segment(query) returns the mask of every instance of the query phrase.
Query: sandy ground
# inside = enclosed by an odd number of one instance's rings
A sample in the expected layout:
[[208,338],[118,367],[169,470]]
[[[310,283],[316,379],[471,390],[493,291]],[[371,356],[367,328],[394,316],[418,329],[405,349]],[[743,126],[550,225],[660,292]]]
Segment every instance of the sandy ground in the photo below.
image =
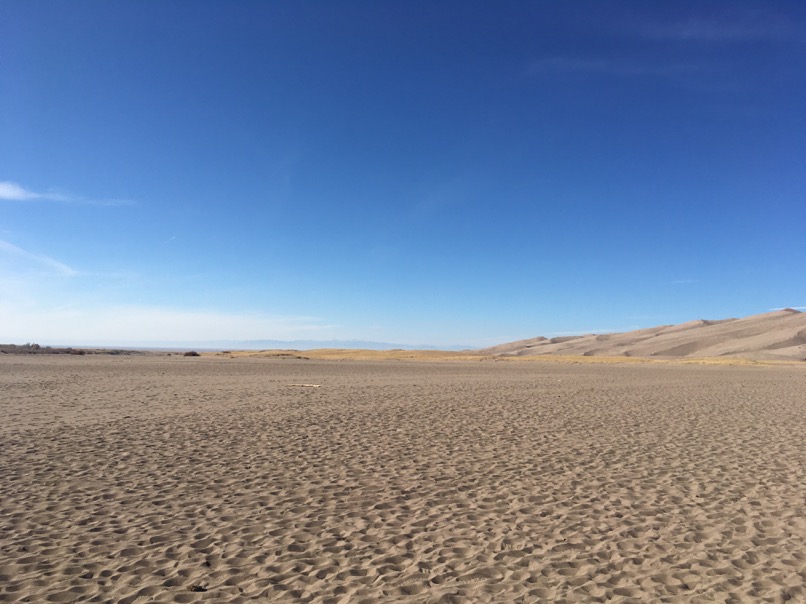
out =
[[537,602],[541,601],[768,602],[806,601],[806,370],[802,367],[735,367],[632,364],[331,362],[298,360],[159,357],[30,357],[2,355],[0,369],[0,602],[247,602]]

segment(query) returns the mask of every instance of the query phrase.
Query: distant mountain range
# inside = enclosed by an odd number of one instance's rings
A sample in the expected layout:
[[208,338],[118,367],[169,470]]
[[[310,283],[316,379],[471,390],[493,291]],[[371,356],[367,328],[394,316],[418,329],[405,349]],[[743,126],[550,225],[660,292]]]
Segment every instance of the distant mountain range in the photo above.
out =
[[564,355],[585,356],[611,356],[673,358],[731,357],[761,360],[806,360],[806,314],[790,308],[747,317],[718,320],[697,320],[675,325],[667,325],[620,333],[594,334],[548,338],[540,337],[503,344],[476,351],[476,353],[503,356]]
[[217,340],[215,341],[169,342],[151,346],[141,344],[136,347],[157,350],[195,349],[200,350],[297,350],[330,349],[403,350],[446,350],[455,351],[467,349],[466,346],[439,347],[430,345],[410,345],[394,343],[357,340],[233,340]]

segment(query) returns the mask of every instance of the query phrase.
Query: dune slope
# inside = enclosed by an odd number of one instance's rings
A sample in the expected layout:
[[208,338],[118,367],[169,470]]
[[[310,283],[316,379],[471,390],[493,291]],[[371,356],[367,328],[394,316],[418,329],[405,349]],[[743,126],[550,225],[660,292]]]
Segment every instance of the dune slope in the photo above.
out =
[[541,337],[501,345],[476,352],[503,356],[563,355],[696,358],[719,357],[733,357],[764,360],[806,360],[806,313],[787,308],[782,310],[736,319],[691,321],[677,325],[660,326],[622,333],[592,334],[548,339]]

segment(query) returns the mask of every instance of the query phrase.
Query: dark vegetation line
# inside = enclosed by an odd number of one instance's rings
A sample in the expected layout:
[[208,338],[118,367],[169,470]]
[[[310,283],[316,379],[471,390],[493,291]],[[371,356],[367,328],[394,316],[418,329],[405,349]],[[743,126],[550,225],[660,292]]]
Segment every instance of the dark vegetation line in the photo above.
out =
[[61,354],[80,355],[95,354],[118,355],[133,355],[144,354],[140,351],[115,349],[82,349],[70,347],[63,348],[46,346],[41,346],[35,343],[27,343],[23,345],[7,344],[0,344],[0,354]]

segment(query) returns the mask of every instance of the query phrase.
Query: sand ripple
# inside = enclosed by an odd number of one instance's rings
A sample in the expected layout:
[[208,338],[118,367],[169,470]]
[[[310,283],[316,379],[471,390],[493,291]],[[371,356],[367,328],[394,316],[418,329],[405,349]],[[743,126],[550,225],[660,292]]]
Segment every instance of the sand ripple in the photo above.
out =
[[[163,358],[22,358],[0,358],[0,413],[7,419],[0,433],[0,602],[242,602],[253,600],[291,602],[531,602],[540,601],[773,602],[806,600],[806,442],[806,372],[798,368],[378,363]],[[321,388],[293,388],[292,383],[321,383]]]

